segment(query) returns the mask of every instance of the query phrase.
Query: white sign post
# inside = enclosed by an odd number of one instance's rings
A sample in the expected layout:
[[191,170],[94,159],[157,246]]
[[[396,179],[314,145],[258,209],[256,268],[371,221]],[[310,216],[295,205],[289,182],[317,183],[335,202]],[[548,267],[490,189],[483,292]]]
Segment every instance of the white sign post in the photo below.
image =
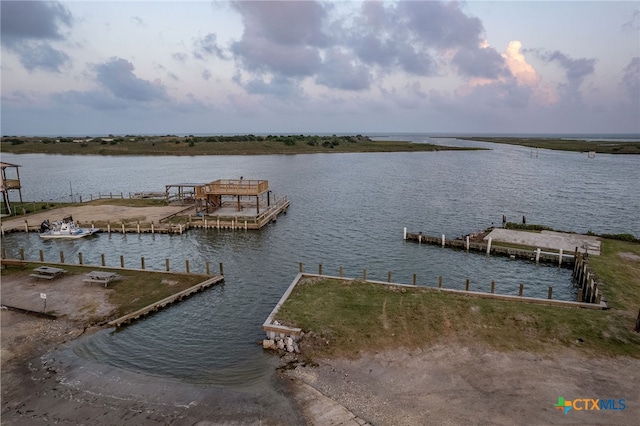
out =
[[40,298],[43,299],[44,304],[43,311],[44,312],[46,312],[46,300],[47,298],[46,293],[40,293]]

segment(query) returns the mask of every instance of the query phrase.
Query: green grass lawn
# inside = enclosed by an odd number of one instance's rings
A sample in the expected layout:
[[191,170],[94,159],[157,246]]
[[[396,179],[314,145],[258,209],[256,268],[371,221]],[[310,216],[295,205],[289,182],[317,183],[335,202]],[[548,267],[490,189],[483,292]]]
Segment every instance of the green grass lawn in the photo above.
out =
[[309,279],[298,285],[275,318],[282,323],[300,327],[306,332],[312,331],[314,337],[303,340],[302,349],[309,357],[340,356],[354,356],[360,351],[369,351],[400,346],[411,348],[445,342],[476,343],[485,344],[498,350],[517,350],[544,353],[570,347],[591,356],[609,356],[626,355],[640,358],[640,334],[633,331],[640,304],[640,261],[631,261],[619,256],[619,252],[640,254],[640,245],[607,240],[603,242],[603,256],[591,264],[596,273],[605,283],[602,287],[611,309],[602,311],[528,304],[448,294],[425,288],[414,289],[350,281]]

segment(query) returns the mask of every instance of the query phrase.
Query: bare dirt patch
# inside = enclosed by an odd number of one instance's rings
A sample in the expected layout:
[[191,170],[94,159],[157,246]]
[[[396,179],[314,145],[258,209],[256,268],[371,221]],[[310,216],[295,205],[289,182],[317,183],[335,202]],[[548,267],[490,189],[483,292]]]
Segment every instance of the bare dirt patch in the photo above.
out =
[[10,219],[3,219],[2,224],[5,230],[9,231],[15,229],[24,229],[25,220],[28,220],[29,226],[35,226],[48,219],[52,222],[59,220],[71,214],[76,222],[80,222],[81,226],[87,226],[93,222],[105,222],[109,221],[113,223],[128,222],[136,221],[148,223],[153,222],[158,224],[161,219],[184,210],[185,206],[164,206],[134,207],[111,205],[83,205],[58,208],[54,210],[38,213],[23,217]]
[[640,256],[634,253],[628,252],[621,252],[619,253],[618,253],[620,257],[626,260],[635,261],[640,261]]

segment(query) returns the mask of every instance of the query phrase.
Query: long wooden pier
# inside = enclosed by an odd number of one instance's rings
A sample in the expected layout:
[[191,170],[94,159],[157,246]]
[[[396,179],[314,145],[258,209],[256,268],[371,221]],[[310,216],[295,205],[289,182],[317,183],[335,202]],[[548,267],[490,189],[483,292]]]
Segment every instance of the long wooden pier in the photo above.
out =
[[155,312],[187,297],[195,293],[202,291],[207,288],[224,281],[224,276],[221,275],[217,275],[198,284],[153,303],[134,312],[108,322],[108,325],[117,327],[121,327],[149,314]]
[[566,254],[561,250],[558,252],[553,252],[543,251],[539,249],[533,250],[515,248],[496,245],[492,245],[490,241],[486,243],[473,242],[468,239],[464,240],[458,239],[447,239],[444,235],[441,237],[428,236],[421,233],[413,233],[405,232],[405,240],[414,242],[470,251],[482,252],[488,254],[506,256],[513,258],[534,261],[536,262],[555,263],[560,266],[573,267],[575,259],[575,253]]

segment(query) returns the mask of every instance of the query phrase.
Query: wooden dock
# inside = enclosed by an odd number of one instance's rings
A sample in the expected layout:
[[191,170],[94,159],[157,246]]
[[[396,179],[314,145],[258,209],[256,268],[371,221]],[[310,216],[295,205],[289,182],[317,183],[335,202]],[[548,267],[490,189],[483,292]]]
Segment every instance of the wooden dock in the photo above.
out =
[[492,245],[491,242],[486,243],[472,242],[468,240],[456,239],[446,239],[444,236],[440,237],[428,236],[421,233],[411,233],[407,232],[405,235],[405,240],[423,244],[437,245],[443,247],[463,250],[480,252],[492,255],[496,255],[505,256],[516,259],[520,259],[538,262],[553,263],[566,267],[573,267],[574,263],[574,253],[566,254],[561,250],[558,252],[551,252],[539,250],[521,249],[496,245]]
[[109,326],[121,327],[149,314],[155,312],[187,297],[195,293],[202,291],[207,288],[224,281],[224,276],[221,275],[217,275],[185,290],[181,291],[147,306],[134,312],[108,322]]

